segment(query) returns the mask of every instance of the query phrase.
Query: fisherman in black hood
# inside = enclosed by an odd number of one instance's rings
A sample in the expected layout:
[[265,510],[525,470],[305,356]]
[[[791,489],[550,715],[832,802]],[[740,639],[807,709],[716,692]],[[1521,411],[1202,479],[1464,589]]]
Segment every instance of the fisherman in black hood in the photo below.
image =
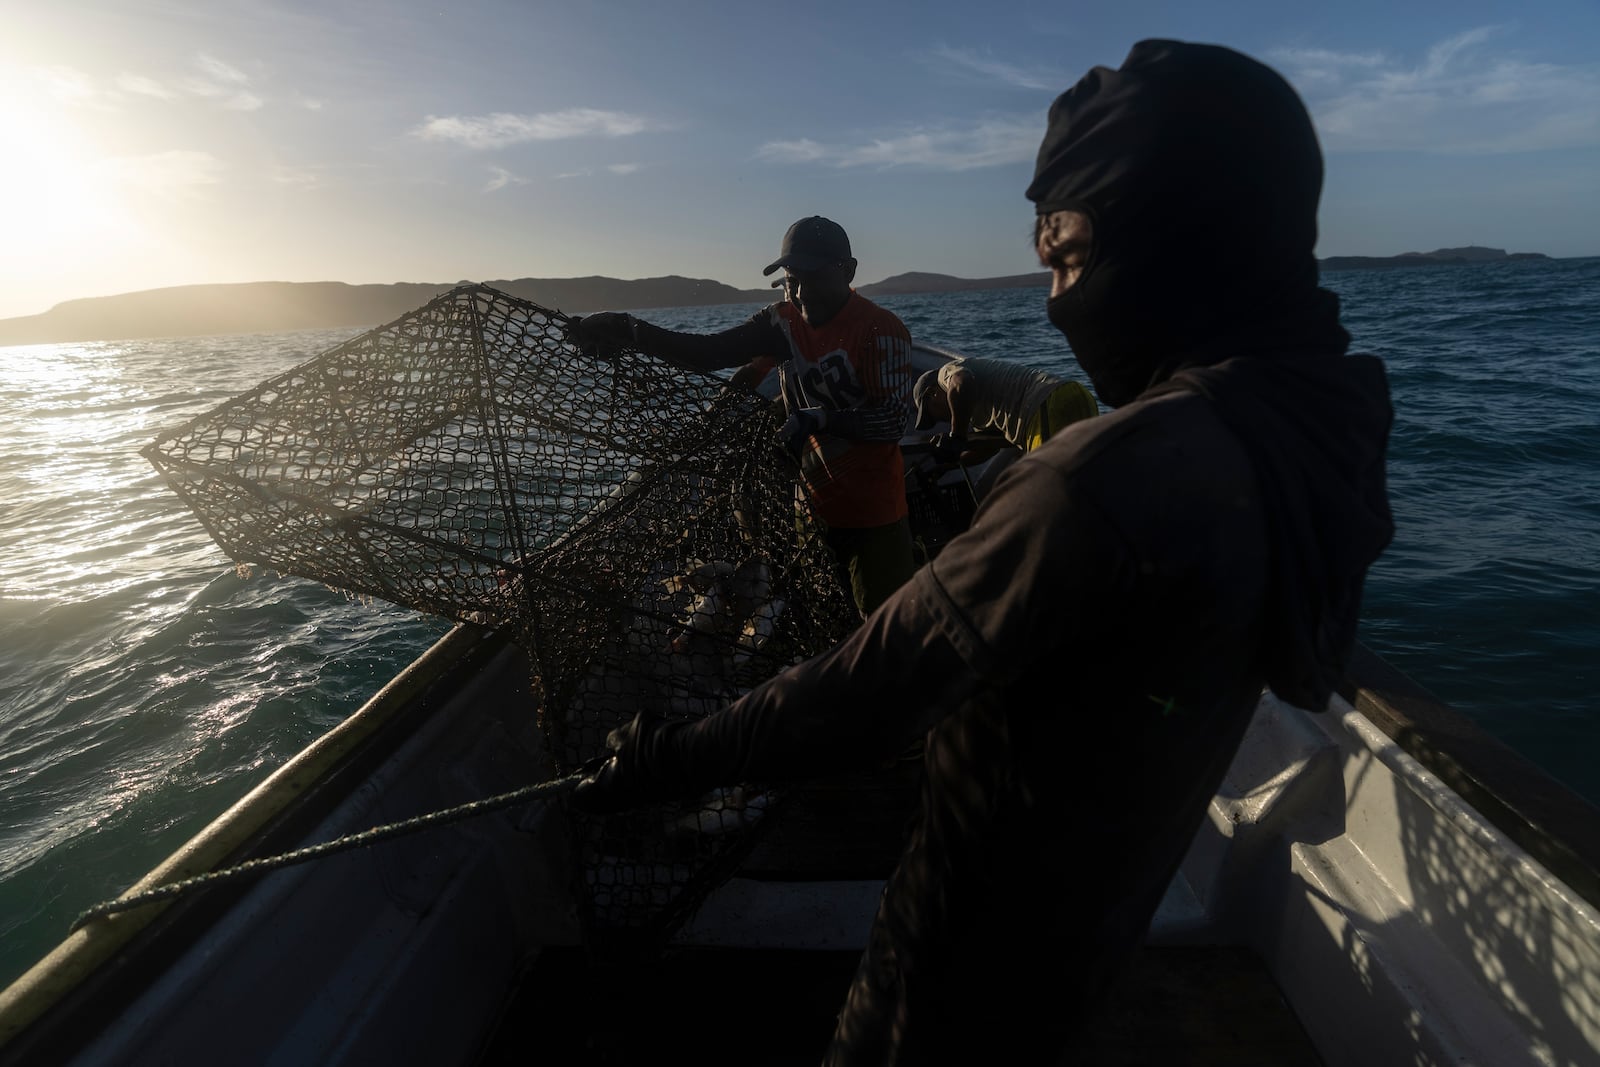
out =
[[1005,471],[970,527],[838,647],[775,678],[725,710],[693,724],[637,720],[613,739],[616,755],[578,787],[574,802],[596,811],[701,793],[718,784],[789,779],[874,763],[926,738],[923,804],[881,906],[827,1058],[834,1063],[1057,1062],[1142,937],[1266,688],[1299,707],[1324,709],[1352,651],[1365,573],[1392,537],[1383,463],[1392,416],[1383,367],[1375,357],[1349,354],[1335,296],[1319,287],[1314,250],[1322,159],[1308,115],[1294,91],[1271,69],[1223,47],[1145,40],[1117,70],[1096,67],[1053,104],[1028,197],[1037,207],[1037,251],[1054,278],[1048,309],[1110,413],[1070,425]]

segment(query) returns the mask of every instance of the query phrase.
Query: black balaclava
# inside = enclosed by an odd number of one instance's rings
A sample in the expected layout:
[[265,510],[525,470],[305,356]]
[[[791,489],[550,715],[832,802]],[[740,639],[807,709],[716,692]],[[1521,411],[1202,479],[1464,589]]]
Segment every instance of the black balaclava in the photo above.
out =
[[1028,195],[1041,215],[1064,209],[1082,210],[1093,220],[1092,249],[1085,272],[1071,289],[1049,301],[1049,318],[1064,334],[1102,401],[1113,408],[1126,404],[1182,366],[1206,365],[1234,355],[1289,351],[1344,351],[1350,339],[1338,322],[1337,299],[1317,286],[1316,215],[1322,180],[1322,158],[1308,114],[1292,88],[1270,68],[1224,47],[1149,39],[1134,46],[1119,71],[1097,66],[1053,103]]

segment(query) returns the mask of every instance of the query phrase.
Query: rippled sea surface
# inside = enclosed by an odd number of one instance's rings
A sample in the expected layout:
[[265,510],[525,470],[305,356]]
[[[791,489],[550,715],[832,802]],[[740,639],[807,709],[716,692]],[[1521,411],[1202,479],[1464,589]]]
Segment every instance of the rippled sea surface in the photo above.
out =
[[[386,605],[355,603],[315,583],[262,575],[242,578],[137,451],[165,430],[359,332],[342,331],[0,348],[0,643],[0,984],[7,983],[61,938],[78,912],[121,891],[317,735],[347,715],[447,629],[447,622]],[[1361,638],[1386,659],[1579,792],[1600,803],[1600,700],[1595,694],[1600,628],[1600,258],[1327,274],[1357,347],[1386,359],[1397,413],[1388,469],[1398,537],[1370,575]],[[1044,318],[1043,289],[884,297],[920,340],[973,355],[1001,356],[1075,374],[1069,351]],[[754,306],[642,311],[660,325],[707,331],[738,323]]]

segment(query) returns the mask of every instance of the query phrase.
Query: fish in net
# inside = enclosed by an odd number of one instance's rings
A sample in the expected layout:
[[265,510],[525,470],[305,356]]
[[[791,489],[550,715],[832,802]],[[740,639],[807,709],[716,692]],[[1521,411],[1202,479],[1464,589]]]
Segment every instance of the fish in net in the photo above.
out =
[[[395,321],[347,341],[157,438],[143,451],[231,559],[509,634],[531,658],[538,722],[560,774],[605,754],[606,734],[641,711],[671,719],[704,717],[786,667],[830,648],[859,622],[787,454],[772,444],[777,416],[762,396],[637,352],[583,352],[569,337],[569,317],[485,286],[464,284]],[[603,818],[568,812],[583,881],[587,936],[595,943],[659,943],[748,852],[784,796],[776,790],[745,784],[686,803],[655,806]]]

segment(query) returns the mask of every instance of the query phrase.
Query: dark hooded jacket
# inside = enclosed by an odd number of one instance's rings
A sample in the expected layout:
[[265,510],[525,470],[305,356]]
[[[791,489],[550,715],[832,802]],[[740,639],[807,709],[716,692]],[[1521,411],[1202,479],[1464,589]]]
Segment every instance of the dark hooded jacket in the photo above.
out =
[[[1325,704],[1352,650],[1365,570],[1387,544],[1394,531],[1386,499],[1383,460],[1391,414],[1382,364],[1368,355],[1343,358],[1350,339],[1338,321],[1338,299],[1317,285],[1316,216],[1322,181],[1322,158],[1309,117],[1293,89],[1269,68],[1224,47],[1155,40],[1136,44],[1119,71],[1097,68],[1055,101],[1028,195],[1042,215],[1067,208],[1088,213],[1094,228],[1093,253],[1077,285],[1051,302],[1050,311],[1105,403],[1118,407],[1139,396],[1184,388],[1204,395],[1252,456],[1272,524],[1273,642],[1264,670],[1274,691],[1292,703],[1318,710]],[[1303,413],[1308,406],[1336,417],[1320,420]]]
[[1030,195],[1042,213],[1069,208],[1091,215],[1095,244],[1083,278],[1048,309],[1113,412],[1069,426],[1003,473],[970,527],[837,648],[774,679],[720,714],[642,736],[637,767],[662,792],[687,794],[720,782],[804,778],[886,756],[926,734],[924,804],[883,902],[830,1055],[834,1063],[1052,1062],[1143,933],[1233,755],[1265,684],[1293,702],[1320,709],[1351,651],[1364,573],[1392,535],[1382,465],[1391,415],[1381,363],[1348,354],[1334,296],[1318,288],[1313,250],[1321,158],[1303,106],[1276,73],[1224,48],[1144,41],[1118,71],[1097,68],[1055,102]]

